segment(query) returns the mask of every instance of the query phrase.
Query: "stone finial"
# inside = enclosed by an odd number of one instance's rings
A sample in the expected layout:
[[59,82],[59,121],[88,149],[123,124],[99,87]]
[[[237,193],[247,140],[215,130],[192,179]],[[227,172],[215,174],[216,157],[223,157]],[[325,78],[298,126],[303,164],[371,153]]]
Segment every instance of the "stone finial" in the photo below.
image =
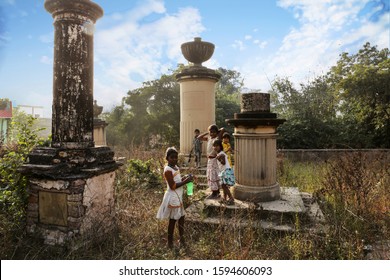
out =
[[93,114],[95,119],[99,117],[98,116],[102,113],[103,109],[103,106],[100,106],[98,105],[96,100],[94,100]]
[[181,46],[181,50],[184,57],[190,62],[194,63],[195,66],[202,66],[202,63],[210,59],[213,54],[215,46],[211,43],[209,42],[201,41],[201,37],[196,37],[195,36],[194,41],[183,43]]

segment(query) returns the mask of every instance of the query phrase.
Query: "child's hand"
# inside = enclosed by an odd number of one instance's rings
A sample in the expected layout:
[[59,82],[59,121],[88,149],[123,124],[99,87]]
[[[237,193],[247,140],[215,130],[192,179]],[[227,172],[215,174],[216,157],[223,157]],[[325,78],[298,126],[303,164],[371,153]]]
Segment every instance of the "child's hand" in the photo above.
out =
[[183,177],[183,182],[187,183],[193,181],[193,176],[194,175],[190,174]]

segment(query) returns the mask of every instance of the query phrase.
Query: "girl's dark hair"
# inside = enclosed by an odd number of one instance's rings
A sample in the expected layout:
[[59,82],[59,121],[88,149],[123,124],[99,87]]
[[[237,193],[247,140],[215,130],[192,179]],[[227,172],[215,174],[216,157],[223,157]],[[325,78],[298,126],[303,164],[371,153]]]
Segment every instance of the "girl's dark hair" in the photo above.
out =
[[219,146],[222,152],[223,150],[223,148],[222,141],[218,139],[217,139],[213,141],[213,146]]
[[231,138],[229,133],[227,132],[225,132],[222,137],[223,138],[228,138],[230,141]]
[[209,131],[213,131],[212,130],[218,133],[219,130],[217,125],[213,124],[209,126],[208,129]]
[[167,161],[168,159],[168,158],[170,155],[176,153],[174,154],[178,154],[178,152],[175,147],[169,147],[169,149],[168,147],[166,151],[165,155],[166,154],[165,158],[166,158]]

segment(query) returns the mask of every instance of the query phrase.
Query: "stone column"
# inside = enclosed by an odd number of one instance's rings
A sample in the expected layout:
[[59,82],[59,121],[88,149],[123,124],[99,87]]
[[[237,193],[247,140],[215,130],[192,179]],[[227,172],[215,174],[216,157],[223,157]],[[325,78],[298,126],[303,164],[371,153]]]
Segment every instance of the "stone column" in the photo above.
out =
[[45,9],[51,13],[54,19],[55,36],[54,45],[53,102],[52,142],[51,147],[37,147],[29,154],[28,163],[23,165],[20,171],[29,178],[28,192],[27,227],[27,232],[43,239],[46,244],[72,244],[77,240],[88,241],[103,236],[113,227],[115,218],[114,193],[115,171],[119,165],[113,160],[114,152],[108,147],[95,147],[93,136],[93,36],[94,22],[103,15],[103,10],[96,4],[88,0],[45,0]]
[[73,1],[61,0],[45,0],[45,9],[54,17],[54,42],[53,93],[52,122],[52,147],[76,148],[93,147],[93,37],[94,25],[97,19],[103,16],[103,10],[96,4],[88,0],[77,0]]
[[234,134],[235,140],[235,164],[234,168],[236,179],[236,184],[233,191],[234,197],[240,200],[247,201],[260,202],[276,200],[280,199],[280,187],[276,180],[276,128],[286,120],[278,119],[276,114],[270,112],[270,95],[265,93],[250,93],[241,95],[241,113],[235,114],[234,118],[226,121],[235,126]]
[[205,61],[211,58],[214,50],[214,45],[208,42],[201,41],[201,38],[195,38],[194,41],[182,44],[181,49],[185,58],[193,64],[183,69],[180,73],[176,75],[177,80],[180,84],[180,150],[183,155],[188,155],[192,147],[192,143],[194,135],[194,131],[197,127],[201,132],[206,130],[209,125],[215,123],[215,85],[221,77],[216,71],[205,67],[200,64]]

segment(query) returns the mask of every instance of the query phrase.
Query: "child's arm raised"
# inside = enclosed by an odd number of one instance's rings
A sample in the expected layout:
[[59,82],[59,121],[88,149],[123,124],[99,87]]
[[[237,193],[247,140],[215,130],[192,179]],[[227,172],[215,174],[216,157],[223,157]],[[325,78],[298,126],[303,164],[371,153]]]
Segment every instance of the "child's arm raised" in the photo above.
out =
[[223,133],[226,132],[225,127],[224,129],[223,127],[219,129],[217,137],[219,138],[217,139],[222,139]]
[[205,132],[197,136],[197,140],[198,139],[202,141],[206,141],[209,139],[205,136],[209,134],[209,132]]

